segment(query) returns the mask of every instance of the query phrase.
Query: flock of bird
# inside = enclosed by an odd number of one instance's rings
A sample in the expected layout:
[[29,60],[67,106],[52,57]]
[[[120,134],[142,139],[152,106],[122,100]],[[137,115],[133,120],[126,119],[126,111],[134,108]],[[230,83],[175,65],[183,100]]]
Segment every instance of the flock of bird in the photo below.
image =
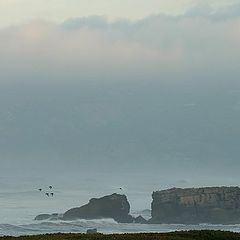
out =
[[[50,189],[46,192],[45,191],[45,196],[49,197],[52,196],[53,198],[54,195],[53,188],[54,187],[50,185],[48,188]],[[41,188],[37,189],[41,192],[43,192],[43,189]]]
[[[43,188],[39,188],[39,190],[38,188],[39,192],[44,192],[45,194],[45,196],[50,197],[50,196],[53,197],[54,195],[53,188],[54,187],[50,185],[48,188],[49,190],[48,191],[44,191]],[[120,187],[119,190],[123,191],[123,188]]]

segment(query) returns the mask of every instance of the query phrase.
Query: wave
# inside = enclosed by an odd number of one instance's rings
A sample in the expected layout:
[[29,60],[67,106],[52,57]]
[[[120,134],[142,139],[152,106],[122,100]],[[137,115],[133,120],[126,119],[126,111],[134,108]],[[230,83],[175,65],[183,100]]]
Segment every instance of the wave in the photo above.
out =
[[46,228],[44,227],[51,228],[59,228],[57,227],[65,228],[74,227],[87,229],[93,227],[104,227],[106,226],[111,227],[115,227],[119,224],[117,222],[112,219],[95,219],[91,220],[85,219],[78,219],[80,220],[68,221],[57,220],[55,221],[43,221],[36,223],[29,224],[27,225],[35,228],[36,227]]
[[28,235],[32,235],[36,234],[41,233],[40,229],[32,229],[27,226],[20,226],[8,224],[0,224],[0,236],[7,236],[5,235],[11,236]]
[[85,233],[87,229],[93,228],[97,228],[99,232],[107,234],[114,233],[129,233],[152,232],[166,232],[188,230],[201,230],[205,229],[218,230],[230,231],[235,232],[240,232],[240,224],[232,225],[219,225],[203,224],[195,225],[173,224],[120,224],[116,222],[112,219],[100,219],[90,220],[80,219],[82,220],[70,221],[63,221],[59,220],[55,221],[43,221],[39,222],[33,221],[28,224],[19,225],[5,224],[0,224],[0,230],[1,236],[10,236],[33,235],[49,233],[56,233],[60,232],[65,233]]
[[68,221],[63,221],[59,220],[55,221],[46,221],[34,222],[27,224],[20,225],[6,224],[0,224],[0,228],[1,236],[5,236],[7,235],[11,236],[30,235],[50,233],[56,233],[61,232],[68,233],[72,232],[77,233],[85,233],[87,229],[92,228],[102,229],[106,228],[111,229],[117,228],[118,223],[116,222],[112,219],[96,219],[92,220],[80,219],[82,220]]

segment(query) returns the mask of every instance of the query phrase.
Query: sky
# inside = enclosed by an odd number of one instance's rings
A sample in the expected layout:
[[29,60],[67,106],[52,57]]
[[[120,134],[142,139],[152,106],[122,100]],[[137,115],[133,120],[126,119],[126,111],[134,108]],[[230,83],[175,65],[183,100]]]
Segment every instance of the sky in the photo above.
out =
[[111,0],[66,0],[0,0],[0,158],[1,164],[0,173],[2,177],[20,179],[24,177],[49,178],[73,182],[87,180],[93,184],[97,180],[114,185],[130,185],[155,190],[165,187],[181,186],[237,185],[240,179],[239,175],[240,101],[239,65],[240,53],[240,1],[173,0],[169,1]]
[[238,2],[238,0],[201,0],[203,1],[195,0],[172,0],[168,1],[164,0],[151,0],[147,1],[141,0],[89,0],[15,0],[0,0],[0,27],[5,27],[29,21],[35,19],[43,19],[51,21],[60,22],[64,21],[69,18],[84,17],[95,15],[106,16],[108,19],[113,20],[120,18],[126,18],[134,20],[143,18],[155,14],[179,15],[184,13],[196,5],[205,6],[210,6],[215,10],[232,4]]

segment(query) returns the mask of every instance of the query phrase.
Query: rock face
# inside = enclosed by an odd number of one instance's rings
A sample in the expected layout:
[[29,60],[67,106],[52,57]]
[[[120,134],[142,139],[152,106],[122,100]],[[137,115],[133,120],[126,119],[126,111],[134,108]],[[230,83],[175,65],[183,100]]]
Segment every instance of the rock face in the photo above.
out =
[[94,198],[89,201],[89,203],[81,207],[71,209],[64,213],[63,218],[63,220],[86,219],[112,218],[116,221],[120,223],[130,223],[134,221],[133,217],[129,215],[130,207],[130,205],[125,195],[121,195],[114,193],[116,194],[114,194],[97,199],[98,198]]
[[153,192],[152,197],[153,198],[152,205],[152,217],[148,223],[173,223],[193,224],[202,223],[225,224],[235,224],[240,223],[240,188],[236,187],[210,187],[208,188],[195,188],[183,189],[175,188],[161,191]]

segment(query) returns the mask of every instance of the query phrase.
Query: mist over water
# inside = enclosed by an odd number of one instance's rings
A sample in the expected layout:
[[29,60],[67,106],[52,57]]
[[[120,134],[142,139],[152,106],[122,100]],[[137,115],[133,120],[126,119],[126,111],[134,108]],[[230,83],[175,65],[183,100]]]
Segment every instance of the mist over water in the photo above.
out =
[[[0,94],[1,158],[0,204],[1,224],[12,224],[16,226],[32,224],[35,216],[42,213],[62,213],[70,208],[84,205],[91,197],[99,197],[116,192],[126,194],[131,205],[131,213],[150,208],[152,191],[173,187],[216,186],[223,185],[238,185],[239,177],[238,144],[240,111],[239,110],[240,97],[239,92],[240,86],[233,81],[229,84],[216,87],[215,82],[197,84],[187,81],[180,84],[176,82],[136,81],[81,81],[66,83],[26,83],[22,85],[1,83]],[[54,186],[55,196],[47,199],[37,188],[46,188],[50,185]],[[111,231],[134,231],[123,225],[114,226]],[[59,225],[50,224],[49,231],[59,230]],[[63,227],[64,232],[73,229]],[[48,232],[45,228],[39,231]],[[151,229],[156,231],[162,227]],[[145,231],[150,231],[149,226]],[[122,187],[123,191],[118,190]]]
[[[0,124],[1,176],[10,180],[2,181],[2,185],[11,183],[11,179],[34,177],[39,181],[52,182],[58,186],[70,184],[70,188],[85,189],[96,184],[101,184],[100,191],[108,191],[110,187],[121,186],[141,192],[147,190],[151,192],[162,187],[175,186],[230,185],[236,185],[239,179],[238,172],[238,137],[240,133],[239,123],[240,113],[239,108],[240,96],[238,90],[240,86],[234,83],[222,84],[204,82],[200,84],[188,82],[161,83],[154,81],[107,81],[91,81],[69,82],[64,84],[52,83],[1,84],[0,95]],[[31,181],[24,180],[24,184],[29,185]]]

